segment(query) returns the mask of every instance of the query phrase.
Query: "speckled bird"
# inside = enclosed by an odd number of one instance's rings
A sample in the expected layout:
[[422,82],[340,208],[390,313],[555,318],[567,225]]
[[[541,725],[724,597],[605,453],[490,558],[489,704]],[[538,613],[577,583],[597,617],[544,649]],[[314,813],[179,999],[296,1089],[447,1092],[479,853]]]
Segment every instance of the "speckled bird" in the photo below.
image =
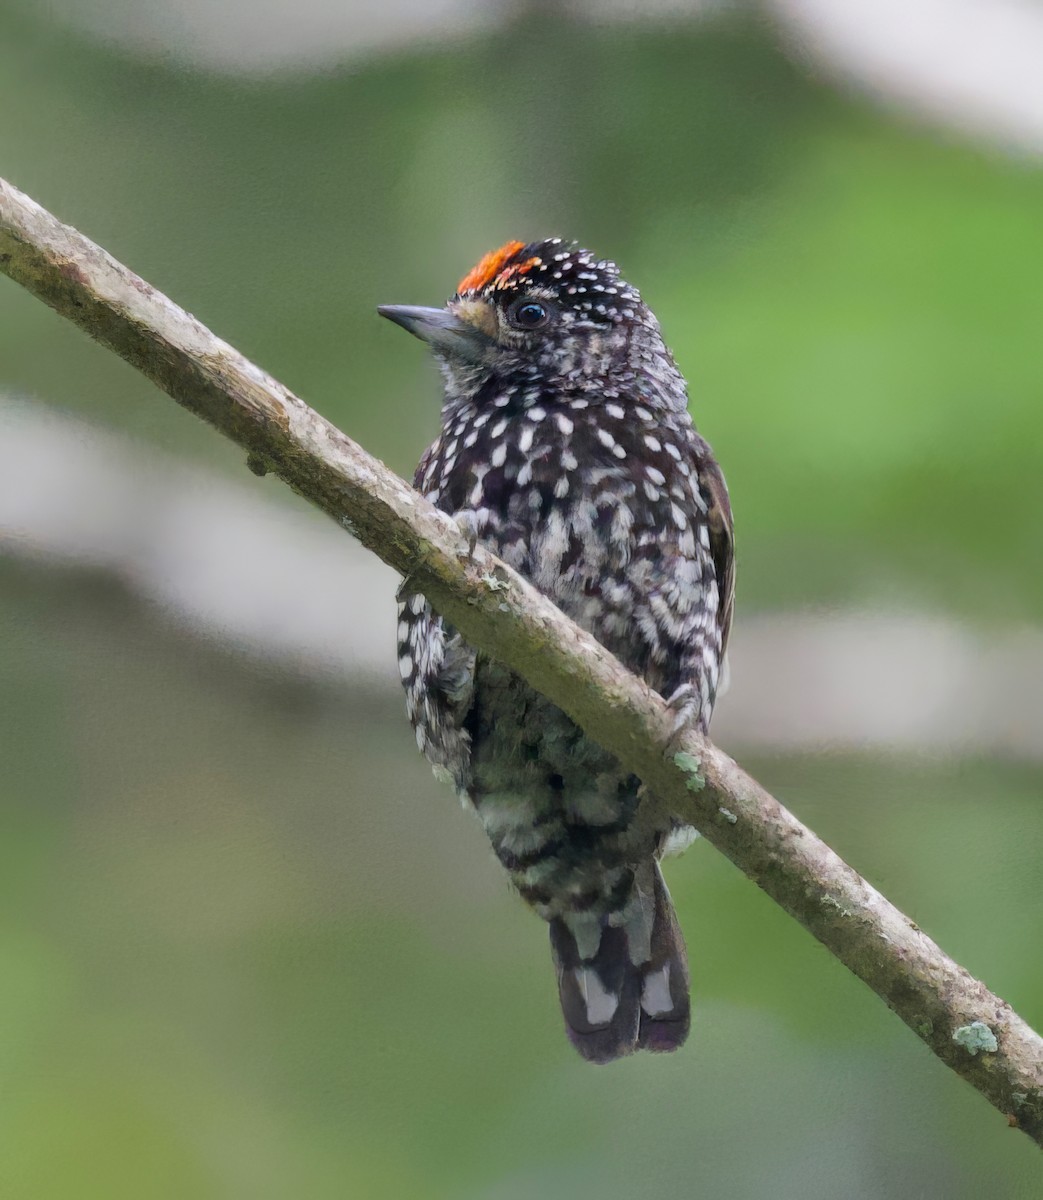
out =
[[[437,507],[454,516],[467,536],[507,561],[668,701],[679,721],[707,730],[720,681],[732,610],[734,568],[731,512],[724,479],[707,442],[696,432],[689,414],[686,384],[664,343],[656,318],[613,263],[556,238],[537,242],[512,242],[485,256],[463,279],[444,309],[386,305],[378,311],[429,344],[442,370],[445,390],[441,433],[420,460],[414,483]],[[630,828],[639,800],[641,781],[514,673],[469,645],[407,583],[400,592],[399,665],[419,749],[474,809],[520,896],[547,922],[568,1038],[586,1059],[605,1063],[640,1049],[668,1051],[683,1044],[691,1024],[686,947],[657,861],[695,833],[665,826],[638,840]]]

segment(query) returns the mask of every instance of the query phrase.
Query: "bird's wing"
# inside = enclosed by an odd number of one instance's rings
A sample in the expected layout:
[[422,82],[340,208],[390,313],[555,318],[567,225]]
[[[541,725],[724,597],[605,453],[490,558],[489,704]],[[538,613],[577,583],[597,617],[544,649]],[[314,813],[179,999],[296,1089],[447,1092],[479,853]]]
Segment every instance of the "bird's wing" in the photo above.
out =
[[418,746],[440,777],[446,776],[461,793],[466,793],[470,782],[470,736],[463,726],[473,700],[475,664],[475,652],[464,643],[459,633],[435,613],[424,595],[410,591],[407,581],[399,591],[398,653],[400,674],[405,688],[407,713],[415,731]]
[[728,490],[721,471],[707,447],[707,453],[699,468],[700,489],[708,504],[707,521],[709,532],[711,553],[714,564],[719,596],[718,607],[718,619],[721,631],[721,649],[722,659],[726,651],[734,607],[735,569],[733,521]]

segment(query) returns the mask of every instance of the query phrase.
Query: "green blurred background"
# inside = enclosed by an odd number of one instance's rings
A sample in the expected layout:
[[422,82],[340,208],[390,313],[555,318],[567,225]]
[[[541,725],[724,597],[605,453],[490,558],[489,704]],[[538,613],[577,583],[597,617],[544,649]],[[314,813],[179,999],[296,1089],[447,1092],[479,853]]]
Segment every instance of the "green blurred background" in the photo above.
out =
[[[668,870],[692,957],[697,1025],[684,1052],[594,1071],[570,1052],[561,1031],[544,928],[511,897],[478,828],[426,771],[392,688],[246,654],[228,639],[192,635],[111,571],[60,568],[30,550],[0,557],[0,889],[0,1194],[16,1197],[708,1197],[1041,1197],[1039,1151],[935,1060],[872,995],[705,844]],[[1037,159],[867,103],[793,47],[766,7],[731,5],[711,17],[608,21],[548,4],[491,5],[474,27],[272,71],[214,66],[153,40],[104,38],[67,19],[69,6],[3,0],[0,5],[0,173],[89,235],[294,389],[396,470],[407,474],[436,429],[438,382],[420,349],[373,315],[377,302],[437,303],[479,254],[509,238],[563,233],[617,260],[657,312],[691,387],[695,417],[725,465],[737,513],[741,623],[770,613],[917,610],[986,635],[1043,624],[1043,436],[1039,351],[1043,288],[1043,175]],[[752,730],[728,746],[782,800],[1032,1023],[1043,1024],[1043,769],[1039,754],[764,750]],[[0,287],[0,387],[201,464],[269,504],[293,503],[274,482],[247,479],[237,452],[11,283]],[[134,2],[91,0],[111,29],[133,21]]]

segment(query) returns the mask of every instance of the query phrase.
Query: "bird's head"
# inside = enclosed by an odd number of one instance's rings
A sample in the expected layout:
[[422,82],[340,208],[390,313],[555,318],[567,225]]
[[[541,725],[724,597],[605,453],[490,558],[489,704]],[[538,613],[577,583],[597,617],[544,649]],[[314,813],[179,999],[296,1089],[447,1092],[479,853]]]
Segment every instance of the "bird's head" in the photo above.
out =
[[393,305],[381,306],[379,312],[429,344],[441,362],[451,390],[473,391],[492,375],[502,380],[534,381],[565,388],[634,373],[644,360],[666,354],[657,323],[636,290],[622,279],[615,264],[557,238],[526,244],[515,240],[486,255],[463,279],[444,309]]

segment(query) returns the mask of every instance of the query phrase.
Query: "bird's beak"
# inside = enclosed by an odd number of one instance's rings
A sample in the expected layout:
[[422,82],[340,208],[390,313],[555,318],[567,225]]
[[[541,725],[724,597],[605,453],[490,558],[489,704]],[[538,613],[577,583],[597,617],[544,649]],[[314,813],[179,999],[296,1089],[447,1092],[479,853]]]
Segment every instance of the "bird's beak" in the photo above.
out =
[[382,305],[377,308],[378,313],[399,325],[431,346],[437,353],[477,364],[485,364],[494,345],[493,340],[475,326],[463,320],[447,309],[402,305]]

